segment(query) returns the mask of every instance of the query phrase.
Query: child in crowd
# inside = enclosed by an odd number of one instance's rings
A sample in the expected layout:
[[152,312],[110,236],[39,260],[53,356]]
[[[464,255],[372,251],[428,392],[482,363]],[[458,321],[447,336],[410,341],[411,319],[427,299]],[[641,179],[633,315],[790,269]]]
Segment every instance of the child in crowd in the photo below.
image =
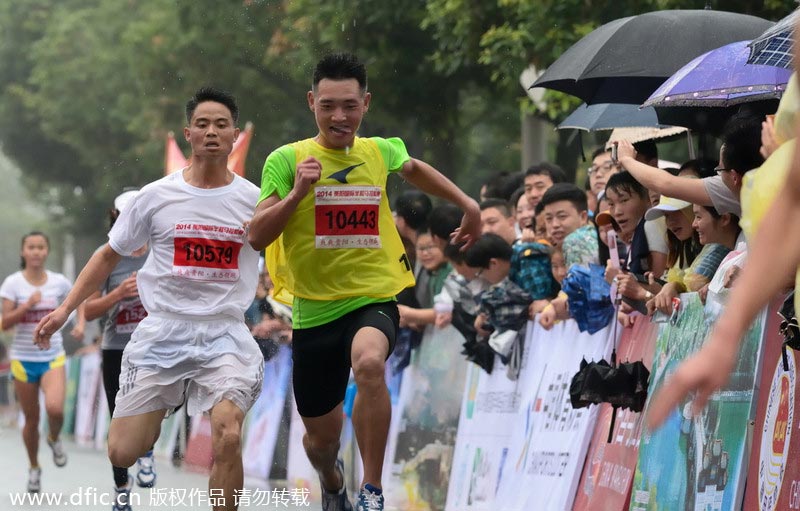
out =
[[[559,183],[546,191],[540,203],[544,212],[548,237],[557,249],[561,250],[567,270],[574,264],[587,265],[599,263],[598,253],[599,253],[597,232],[594,226],[588,223],[587,201],[585,193],[573,184]],[[544,328],[551,328],[556,319],[568,319],[567,298],[562,293],[549,303],[555,311],[555,315],[550,312],[549,306],[545,307],[546,314],[541,314],[539,320]]]
[[[528,318],[528,307],[532,301],[530,295],[509,278],[513,250],[507,242],[497,235],[486,233],[466,252],[466,263],[472,267],[479,268],[478,276],[488,284],[488,289],[480,296],[478,315],[474,325],[480,337],[489,337],[489,342],[508,331],[517,332],[523,328]],[[493,347],[502,356],[506,356],[510,353],[511,343],[499,348]]]

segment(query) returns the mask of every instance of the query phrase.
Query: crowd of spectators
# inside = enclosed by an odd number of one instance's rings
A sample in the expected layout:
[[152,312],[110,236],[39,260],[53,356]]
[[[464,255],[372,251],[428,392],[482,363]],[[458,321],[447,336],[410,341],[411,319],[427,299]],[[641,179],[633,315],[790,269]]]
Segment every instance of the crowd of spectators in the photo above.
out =
[[395,219],[417,276],[416,289],[400,299],[401,327],[408,332],[418,332],[428,324],[440,328],[453,324],[466,338],[464,353],[490,372],[495,352],[506,363],[521,341],[527,320],[537,321],[545,328],[571,317],[569,289],[574,289],[578,267],[603,277],[617,304],[617,320],[627,327],[636,314],[670,313],[674,298],[683,292],[697,291],[705,301],[710,284],[719,270],[723,293],[731,285],[748,249],[739,225],[742,176],[764,162],[761,133],[763,119],[744,115],[731,118],[723,134],[719,160],[697,159],[685,162],[678,168],[658,168],[658,149],[653,140],[635,144],[619,141],[617,161],[613,161],[610,148],[600,147],[593,152],[585,186],[569,183],[561,167],[544,161],[518,173],[502,173],[489,179],[479,192],[483,236],[466,251],[449,243],[449,235],[459,224],[461,213],[453,206],[432,206],[431,200],[419,191],[404,192],[395,202]]

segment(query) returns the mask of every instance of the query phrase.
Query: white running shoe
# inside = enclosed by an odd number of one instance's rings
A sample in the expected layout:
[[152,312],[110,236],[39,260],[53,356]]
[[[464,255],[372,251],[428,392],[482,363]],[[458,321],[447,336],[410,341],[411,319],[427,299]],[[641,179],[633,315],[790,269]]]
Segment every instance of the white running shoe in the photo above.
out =
[[64,467],[67,463],[67,456],[63,448],[62,443],[60,439],[53,441],[48,436],[47,441],[49,446],[53,452],[53,461],[57,467]]
[[29,468],[29,475],[27,485],[27,491],[30,493],[39,493],[41,488],[41,481],[40,483],[41,475],[41,468],[38,467],[34,468]]
[[155,486],[156,476],[153,451],[151,450],[137,460],[137,465],[138,469],[136,479],[138,486],[144,488],[151,488]]

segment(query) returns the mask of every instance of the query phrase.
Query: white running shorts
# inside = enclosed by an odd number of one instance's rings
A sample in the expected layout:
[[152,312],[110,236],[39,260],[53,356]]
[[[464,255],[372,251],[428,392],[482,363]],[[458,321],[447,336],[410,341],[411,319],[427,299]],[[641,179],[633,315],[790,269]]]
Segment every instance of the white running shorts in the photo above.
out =
[[188,319],[184,316],[157,314],[146,317],[137,327],[123,353],[114,417],[125,417],[165,409],[170,413],[182,404],[186,404],[189,416],[206,412],[223,399],[229,399],[246,414],[261,392],[264,364],[263,357],[247,326],[241,321],[229,316]]

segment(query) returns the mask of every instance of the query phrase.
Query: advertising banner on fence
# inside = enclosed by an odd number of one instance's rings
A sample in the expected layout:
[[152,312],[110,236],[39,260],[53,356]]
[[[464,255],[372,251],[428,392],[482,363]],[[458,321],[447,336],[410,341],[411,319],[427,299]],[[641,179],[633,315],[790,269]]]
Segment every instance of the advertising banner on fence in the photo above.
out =
[[525,511],[536,509],[558,511],[571,509],[590,439],[594,429],[597,407],[573,409],[570,402],[569,387],[572,378],[578,370],[582,359],[598,361],[602,358],[608,360],[612,345],[612,332],[608,327],[592,335],[580,332],[573,319],[556,324],[551,331],[545,331],[536,323],[529,322],[525,348],[525,363],[519,376],[518,384],[521,391],[519,410],[514,420],[508,453],[493,509],[508,511]]
[[[621,511],[628,508],[630,492],[638,455],[639,440],[643,415],[626,409],[617,409],[615,423],[610,444],[608,440],[613,410],[607,403],[600,406],[595,430],[585,463],[573,509],[575,511]],[[617,350],[619,362],[627,362],[644,361],[647,368],[651,368],[658,330],[658,326],[645,316],[637,315],[633,327],[624,329]]]
[[794,431],[798,412],[796,404],[799,389],[797,375],[798,353],[787,347],[787,368],[783,363],[781,347],[784,339],[779,332],[781,319],[777,313],[783,301],[777,300],[768,310],[765,323],[763,376],[761,381],[746,492],[744,509],[756,511],[800,510],[800,464],[796,462],[800,457],[800,434]]
[[445,511],[495,511],[495,495],[507,456],[512,429],[518,410],[520,399],[517,381],[509,379],[500,358],[496,356],[493,374],[487,373],[477,365],[470,363],[468,367],[453,461]]
[[275,356],[264,364],[264,374],[261,394],[247,415],[247,424],[243,448],[243,467],[246,476],[256,478],[266,482],[269,478],[276,442],[281,421],[291,373],[291,350],[287,345],[282,345]]
[[[738,363],[727,386],[713,396],[701,414],[692,417],[690,399],[675,410],[660,429],[650,433],[643,427],[630,507],[631,511],[691,510],[716,511],[739,509],[742,496],[747,458],[747,438],[749,421],[755,416],[754,402],[761,346],[763,318],[760,315],[743,340]],[[656,346],[650,383],[651,396],[664,382],[665,377],[674,371],[680,363],[702,346],[708,331],[708,321],[717,318],[707,318],[701,301],[696,293],[681,295],[682,305],[675,324],[668,322],[661,325]]]
[[427,328],[420,346],[413,352],[411,364],[404,370],[398,407],[400,417],[393,452],[389,454],[392,462],[390,474],[384,474],[384,486],[387,492],[387,501],[400,510],[439,510],[444,509],[457,432],[466,372],[469,364],[461,353],[464,338],[454,327],[450,326],[443,329]]

